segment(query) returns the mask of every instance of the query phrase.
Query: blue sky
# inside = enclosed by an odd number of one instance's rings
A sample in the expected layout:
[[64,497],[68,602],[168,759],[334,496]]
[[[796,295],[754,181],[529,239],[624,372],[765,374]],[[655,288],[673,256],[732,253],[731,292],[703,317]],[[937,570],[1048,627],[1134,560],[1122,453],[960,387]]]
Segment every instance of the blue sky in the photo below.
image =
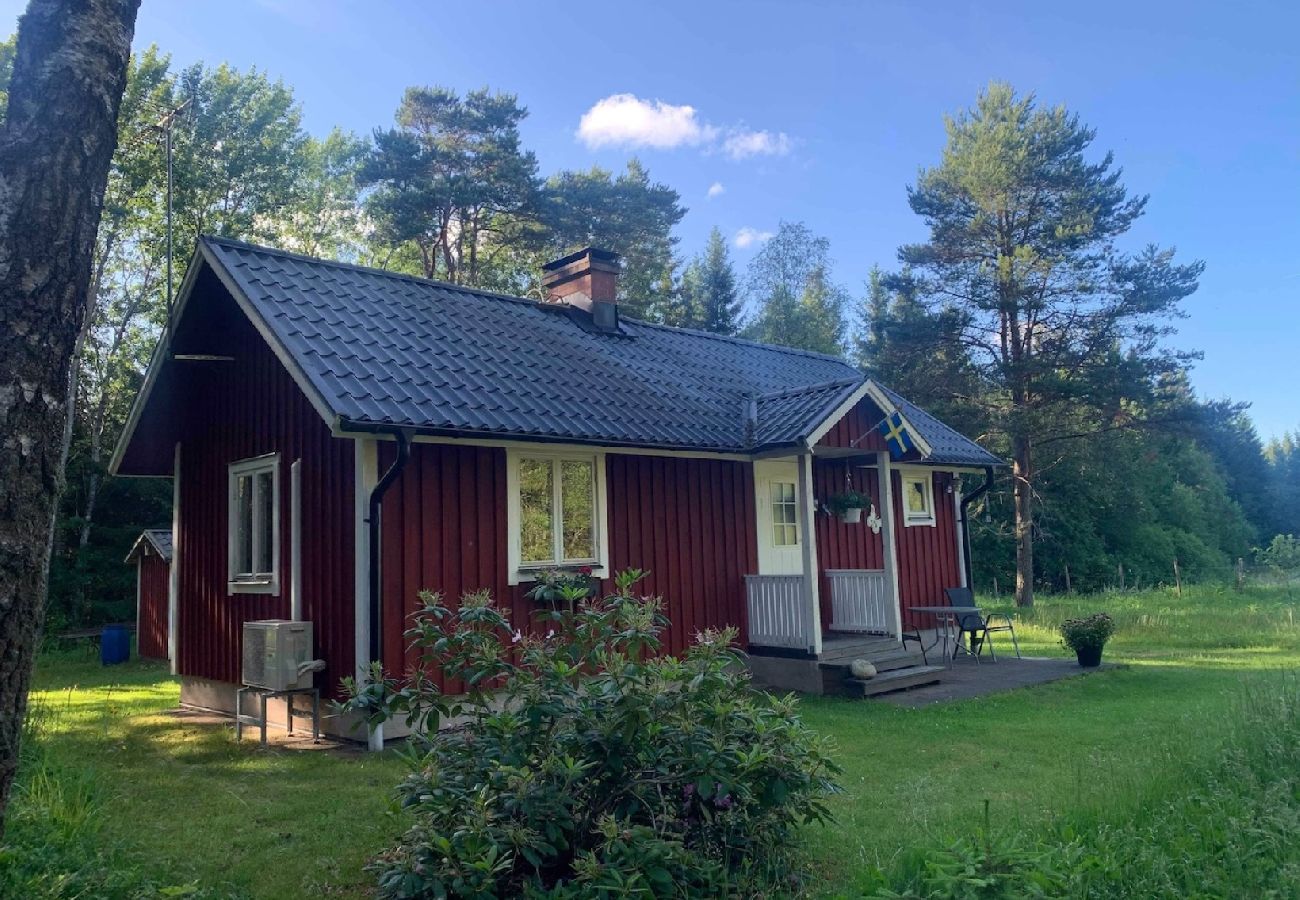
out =
[[[633,153],[691,209],[679,230],[683,254],[696,252],[712,225],[749,245],[732,247],[742,267],[781,219],[801,220],[830,239],[839,279],[857,295],[871,264],[893,265],[897,246],[925,234],[906,204],[905,188],[921,166],[936,163],[943,141],[943,114],[966,107],[991,79],[1003,79],[1051,104],[1064,103],[1098,130],[1098,150],[1114,150],[1131,191],[1152,195],[1147,214],[1131,234],[1133,248],[1150,241],[1177,247],[1181,258],[1207,261],[1200,291],[1189,300],[1176,344],[1205,351],[1193,377],[1203,395],[1253,401],[1253,416],[1264,437],[1300,427],[1293,366],[1300,349],[1300,7],[1291,3],[862,3],[436,3],[143,0],[135,45],[160,44],[180,65],[199,60],[260,68],[292,85],[311,131],[322,134],[336,124],[363,134],[388,124],[404,87],[439,83],[463,90],[485,85],[518,94],[531,113],[523,131],[544,172],[592,165],[619,167]],[[15,21],[22,4],[2,0],[0,13]]]

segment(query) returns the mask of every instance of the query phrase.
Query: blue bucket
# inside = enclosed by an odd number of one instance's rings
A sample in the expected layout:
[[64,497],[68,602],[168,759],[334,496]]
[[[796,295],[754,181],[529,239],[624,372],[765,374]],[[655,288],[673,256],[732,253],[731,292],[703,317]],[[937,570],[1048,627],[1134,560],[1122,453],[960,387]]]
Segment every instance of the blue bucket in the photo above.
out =
[[130,636],[128,630],[120,625],[109,625],[104,627],[101,636],[101,663],[106,666],[122,663],[128,660],[130,655]]

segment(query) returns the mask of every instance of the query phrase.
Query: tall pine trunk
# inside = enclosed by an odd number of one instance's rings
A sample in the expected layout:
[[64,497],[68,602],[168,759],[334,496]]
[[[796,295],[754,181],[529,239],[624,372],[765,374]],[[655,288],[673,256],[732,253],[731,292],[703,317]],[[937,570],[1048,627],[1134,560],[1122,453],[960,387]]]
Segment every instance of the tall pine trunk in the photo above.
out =
[[1015,598],[1017,606],[1028,607],[1033,605],[1034,580],[1032,479],[1031,462],[1031,441],[1027,435],[1015,435],[1012,440],[1013,460],[1014,533],[1016,557],[1016,577]]
[[44,613],[54,518],[66,462],[72,362],[86,311],[94,245],[110,163],[117,142],[116,127],[139,0],[33,0],[20,21],[6,120],[0,135],[0,835],[17,762],[32,664]]

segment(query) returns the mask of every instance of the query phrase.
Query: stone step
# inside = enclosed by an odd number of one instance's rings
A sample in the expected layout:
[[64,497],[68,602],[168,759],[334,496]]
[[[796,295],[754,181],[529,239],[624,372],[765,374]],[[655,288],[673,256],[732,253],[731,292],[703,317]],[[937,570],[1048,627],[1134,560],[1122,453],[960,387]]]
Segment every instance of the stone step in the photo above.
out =
[[845,690],[853,696],[869,697],[938,682],[946,670],[939,666],[914,666],[882,673],[871,679],[846,679]]

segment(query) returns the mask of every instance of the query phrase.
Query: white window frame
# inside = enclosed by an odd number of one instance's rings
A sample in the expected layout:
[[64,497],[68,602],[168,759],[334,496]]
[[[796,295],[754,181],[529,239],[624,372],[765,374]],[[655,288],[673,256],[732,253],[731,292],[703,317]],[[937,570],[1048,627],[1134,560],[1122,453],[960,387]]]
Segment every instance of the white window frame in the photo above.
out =
[[[937,525],[933,473],[924,469],[900,469],[903,522],[904,527],[927,526],[933,527]],[[909,486],[916,483],[923,484],[926,498],[928,502],[928,511],[923,514],[911,512],[908,508]]]
[[[229,593],[254,593],[279,595],[281,530],[280,513],[280,454],[272,453],[231,463],[228,467],[228,516],[227,541],[228,577],[227,588]],[[267,573],[237,573],[236,550],[238,530],[237,515],[237,486],[239,477],[250,476],[256,493],[257,473],[270,472],[272,489],[272,524],[271,571]],[[261,532],[260,505],[255,494],[250,500],[252,512],[252,559],[257,560]]]
[[[507,514],[508,583],[513,585],[535,581],[537,572],[545,569],[591,567],[593,576],[600,578],[608,577],[608,521],[606,497],[606,462],[604,453],[580,449],[554,449],[540,447],[536,449],[507,449]],[[558,476],[558,463],[566,460],[592,463],[595,481],[594,489],[593,542],[597,555],[593,559],[525,563],[522,559],[521,534],[521,506],[519,468],[523,459],[550,461],[557,469],[552,485],[553,495],[553,546],[562,546],[562,515],[561,480]]]

